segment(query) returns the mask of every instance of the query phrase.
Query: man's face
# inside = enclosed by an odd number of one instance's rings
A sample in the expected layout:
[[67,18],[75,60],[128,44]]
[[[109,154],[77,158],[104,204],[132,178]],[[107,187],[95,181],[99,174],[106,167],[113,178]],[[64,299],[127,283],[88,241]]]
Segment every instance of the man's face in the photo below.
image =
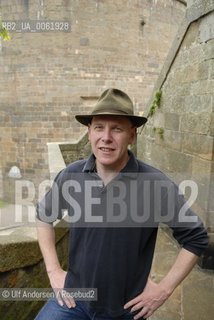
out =
[[128,145],[133,143],[136,135],[136,128],[132,124],[130,120],[125,117],[121,116],[108,116],[104,115],[102,116],[94,116],[91,123],[88,128],[88,134],[90,143],[91,141],[92,150],[96,158],[97,165],[101,166],[109,170],[110,169],[113,171],[119,171],[123,168],[126,163],[128,159],[128,155],[127,151]]

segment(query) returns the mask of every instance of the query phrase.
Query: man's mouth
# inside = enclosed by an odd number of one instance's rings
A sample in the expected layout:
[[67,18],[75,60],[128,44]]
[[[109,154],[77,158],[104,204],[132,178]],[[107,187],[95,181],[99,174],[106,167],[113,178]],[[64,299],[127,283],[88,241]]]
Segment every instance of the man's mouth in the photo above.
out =
[[100,147],[99,149],[104,152],[110,152],[115,150],[112,148],[104,147]]

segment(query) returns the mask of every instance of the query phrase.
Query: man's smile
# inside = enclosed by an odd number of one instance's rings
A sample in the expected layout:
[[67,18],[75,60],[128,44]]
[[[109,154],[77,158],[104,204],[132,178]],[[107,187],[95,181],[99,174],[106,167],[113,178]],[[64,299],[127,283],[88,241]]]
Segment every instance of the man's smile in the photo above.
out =
[[107,147],[101,147],[98,149],[104,152],[110,152],[115,150],[115,149]]

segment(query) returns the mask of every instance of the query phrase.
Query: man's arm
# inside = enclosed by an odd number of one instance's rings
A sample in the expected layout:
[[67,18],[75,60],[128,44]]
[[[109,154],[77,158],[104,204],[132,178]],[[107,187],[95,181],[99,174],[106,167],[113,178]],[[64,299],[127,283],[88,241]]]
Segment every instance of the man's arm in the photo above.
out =
[[56,294],[57,299],[60,305],[66,304],[69,308],[71,307],[75,307],[75,301],[71,298],[62,297],[60,294],[60,290],[63,290],[64,286],[65,278],[67,273],[61,267],[58,258],[55,245],[55,232],[54,228],[52,224],[45,223],[37,219],[37,233],[39,245],[43,256],[47,272],[50,282],[51,286],[54,290]]
[[138,319],[141,317],[147,318],[153,314],[155,310],[161,306],[169,297],[175,289],[184,279],[189,273],[192,269],[198,260],[198,256],[185,249],[181,249],[180,253],[179,253],[175,262],[170,270],[164,278],[157,284],[149,279],[145,288],[143,292],[135,298],[125,304],[124,308],[126,309],[131,308],[131,311],[140,311],[133,319]]

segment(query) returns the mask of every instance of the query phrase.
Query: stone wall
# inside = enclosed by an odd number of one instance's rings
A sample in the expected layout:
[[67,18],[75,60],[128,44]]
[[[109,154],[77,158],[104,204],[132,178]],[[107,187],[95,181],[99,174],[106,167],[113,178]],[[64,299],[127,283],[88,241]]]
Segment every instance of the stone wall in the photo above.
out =
[[[182,25],[182,33],[178,34],[178,39],[182,39],[179,43],[179,50],[175,52],[174,47],[166,62],[168,66],[168,71],[164,68],[156,86],[162,89],[162,95],[160,107],[149,120],[148,124],[144,129],[138,141],[138,155],[174,177],[179,183],[183,178],[192,179],[197,183],[199,190],[197,202],[197,209],[202,218],[209,228],[210,233],[214,231],[213,226],[213,187],[212,183],[213,179],[213,145],[214,141],[213,120],[213,100],[214,96],[213,92],[214,78],[214,38],[213,23],[214,13],[211,9],[210,12],[201,18],[195,19],[189,26],[185,21]],[[184,32],[184,27],[186,23],[186,32]],[[154,129],[162,129],[159,135],[160,131]],[[172,62],[169,68],[169,61]]]
[[[155,113],[149,118],[148,125],[142,130],[138,140],[138,156],[148,162],[161,169],[179,183],[185,179],[196,181],[198,188],[198,197],[193,207],[203,220],[208,228],[210,239],[209,249],[199,264],[205,268],[213,268],[214,255],[213,244],[214,240],[213,233],[213,215],[214,211],[213,198],[214,148],[213,127],[214,76],[213,78],[214,60],[214,5],[213,1],[194,0],[189,2],[187,12],[157,81],[151,98],[147,105],[146,113],[148,115],[157,90],[162,90],[161,105],[155,109]],[[161,319],[168,320],[188,320],[192,319],[203,320],[212,320],[214,310],[213,301],[213,287],[214,273],[210,270],[201,270],[198,265],[188,278],[176,290],[170,299],[150,319],[157,320]],[[176,243],[172,239],[167,230],[160,230],[151,275],[157,281],[163,278],[172,265],[179,250]],[[191,195],[187,193],[187,198]]]
[[[178,286],[171,296],[154,314],[148,320],[190,320],[194,319],[199,320],[212,320],[213,318],[214,307],[213,302],[214,275],[214,271],[210,270],[203,270],[197,265],[196,265],[189,276],[183,281],[182,285]],[[158,283],[166,274],[170,269],[175,260],[179,250],[179,248],[176,242],[172,240],[171,234],[165,229],[159,229],[155,254],[151,274],[151,278]]]
[[[89,111],[90,106],[104,89],[115,86],[128,92],[135,102],[137,112],[142,111],[150,95],[172,40],[183,17],[185,9],[184,1],[166,0],[131,0],[104,1],[96,0],[59,0],[55,1],[1,0],[0,5],[1,16],[4,21],[30,21],[53,20],[58,21],[67,20],[71,25],[71,32],[11,32],[12,40],[8,42],[0,41],[0,67],[1,71],[0,84],[0,117],[2,170],[5,180],[10,167],[16,164],[21,170],[23,179],[31,180],[37,184],[48,175],[47,142],[75,141],[83,134],[84,130],[74,119],[74,114]],[[5,184],[4,193],[6,198],[10,190],[10,186]]]

